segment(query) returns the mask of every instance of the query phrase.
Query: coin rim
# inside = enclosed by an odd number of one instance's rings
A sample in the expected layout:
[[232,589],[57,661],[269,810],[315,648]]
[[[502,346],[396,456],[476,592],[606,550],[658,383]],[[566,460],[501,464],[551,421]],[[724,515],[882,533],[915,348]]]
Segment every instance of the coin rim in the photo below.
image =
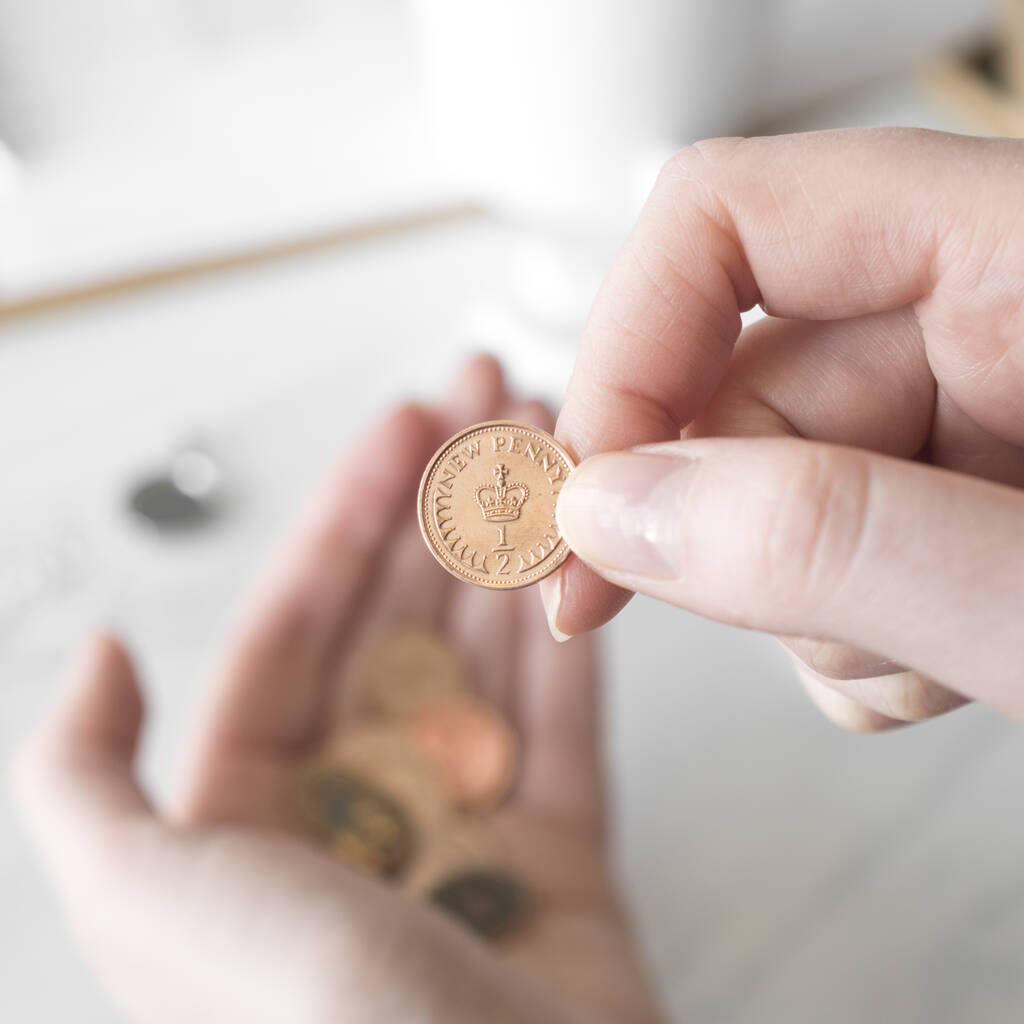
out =
[[520,589],[533,584],[549,575],[563,563],[571,552],[565,539],[559,534],[558,544],[542,565],[543,571],[539,568],[515,582],[490,582],[474,578],[458,567],[436,548],[429,534],[428,520],[430,514],[424,507],[428,492],[428,486],[442,454],[469,435],[484,430],[500,427],[539,434],[567,463],[570,471],[576,468],[575,460],[549,433],[531,424],[513,420],[492,420],[474,424],[448,438],[434,453],[428,462],[420,481],[417,503],[417,513],[420,532],[428,549],[433,556],[449,573],[457,578],[488,589],[505,590]]

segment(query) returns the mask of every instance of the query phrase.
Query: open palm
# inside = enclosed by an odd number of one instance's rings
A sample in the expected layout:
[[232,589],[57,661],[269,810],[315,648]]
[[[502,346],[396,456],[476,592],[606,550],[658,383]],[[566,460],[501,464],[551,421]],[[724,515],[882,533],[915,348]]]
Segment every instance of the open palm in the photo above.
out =
[[[508,399],[496,363],[480,358],[466,368],[444,408],[403,407],[368,433],[328,484],[243,618],[201,717],[194,756],[178,804],[163,815],[150,807],[130,769],[143,709],[131,664],[114,638],[99,638],[80,670],[80,681],[24,751],[19,772],[24,807],[84,944],[124,1006],[139,1020],[360,1020],[649,1020],[656,1015],[605,865],[596,706],[596,661],[591,639],[555,644],[534,594],[488,592],[449,579],[424,550],[413,514],[415,489],[422,466],[448,434],[471,422],[500,417],[551,425],[548,410]],[[308,842],[293,810],[296,768],[332,730],[358,720],[358,705],[345,685],[347,663],[364,643],[391,625],[414,623],[441,630],[469,662],[484,697],[499,706],[521,733],[522,768],[511,798],[481,825],[532,894],[531,913],[521,927],[494,946],[486,945],[437,912],[355,873]]]

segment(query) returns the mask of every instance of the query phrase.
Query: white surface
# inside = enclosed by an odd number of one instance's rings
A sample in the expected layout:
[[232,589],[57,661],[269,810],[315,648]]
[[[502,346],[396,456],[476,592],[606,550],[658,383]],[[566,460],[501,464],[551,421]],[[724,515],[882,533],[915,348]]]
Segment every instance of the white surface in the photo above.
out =
[[[153,711],[144,753],[145,776],[159,795],[173,779],[192,707],[231,612],[306,492],[369,415],[398,396],[441,388],[455,363],[463,308],[492,292],[510,244],[504,232],[482,221],[173,287],[9,325],[0,333],[0,507],[0,752],[7,753],[51,699],[67,653],[91,624],[106,620],[124,631],[139,653]],[[714,625],[651,602],[635,601],[608,630],[607,726],[622,870],[645,947],[675,1020],[744,1022],[996,1022],[1020,1020],[1024,981],[1017,965],[1024,942],[1024,886],[1019,865],[1024,826],[1017,778],[1024,766],[1020,728],[976,707],[904,733],[868,738],[848,736],[821,721],[802,696],[772,640]],[[72,950],[2,793],[0,797],[0,1021],[111,1023],[118,1019]],[[232,512],[208,532],[169,543],[129,525],[121,509],[122,486],[136,470],[195,432],[223,459],[236,500]],[[898,105],[889,97],[892,119],[922,122],[937,118],[905,95]],[[541,351],[516,374],[561,386]],[[829,115],[833,123],[875,117],[866,105]]]
[[682,144],[711,133],[730,134],[745,123],[761,77],[762,41],[775,7],[764,0],[524,0],[514,4],[482,4],[475,0],[412,0],[426,111],[430,116],[430,140],[450,179],[502,209],[546,223],[582,226],[596,222],[618,224],[633,217],[630,190],[638,162],[650,152]]

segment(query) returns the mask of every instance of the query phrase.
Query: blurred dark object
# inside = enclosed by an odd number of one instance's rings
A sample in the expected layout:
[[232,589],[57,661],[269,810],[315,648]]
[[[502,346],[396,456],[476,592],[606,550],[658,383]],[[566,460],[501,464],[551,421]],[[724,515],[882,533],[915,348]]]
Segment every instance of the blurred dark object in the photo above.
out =
[[497,872],[478,870],[456,875],[440,884],[430,895],[430,901],[450,914],[484,938],[495,939],[506,933],[521,919],[525,905],[525,895],[520,885],[513,879]]
[[220,468],[208,452],[198,447],[183,448],[173,455],[166,469],[144,478],[131,489],[128,502],[131,513],[162,532],[181,532],[198,528],[215,518],[220,509],[222,475]]

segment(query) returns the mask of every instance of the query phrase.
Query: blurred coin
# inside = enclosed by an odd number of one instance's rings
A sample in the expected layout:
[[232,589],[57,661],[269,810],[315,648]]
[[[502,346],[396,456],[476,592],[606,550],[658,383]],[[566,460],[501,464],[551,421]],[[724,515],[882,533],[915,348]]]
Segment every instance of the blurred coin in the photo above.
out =
[[457,918],[478,934],[486,938],[494,939],[506,933],[521,919],[525,906],[525,893],[520,884],[510,877],[495,871],[475,870],[458,874],[442,882],[430,894],[429,901]]
[[436,767],[401,728],[393,724],[372,723],[351,728],[335,736],[315,756],[319,765],[342,769],[363,778],[397,802],[419,830],[432,830],[450,812],[452,802]]
[[434,631],[419,626],[406,626],[388,630],[361,654],[356,671],[367,699],[374,709],[384,714],[396,717],[413,714],[450,695],[467,692],[471,689],[471,681],[465,665],[450,645]]
[[128,496],[128,505],[133,513],[151,525],[165,532],[178,531],[198,527],[209,521],[217,511],[221,488],[222,473],[218,465],[208,453],[197,446],[182,448],[172,455],[167,468],[143,479],[136,484]]
[[300,788],[300,806],[322,833],[331,851],[341,859],[372,874],[390,877],[398,876],[407,867],[414,848],[414,833],[409,820],[397,802],[359,777],[337,768],[322,768],[303,779]]
[[208,518],[209,510],[205,503],[182,491],[169,477],[161,476],[145,480],[136,486],[129,498],[130,509],[138,516],[157,528],[164,530],[176,530],[200,525]]
[[492,868],[499,863],[499,852],[493,837],[479,818],[463,814],[453,814],[442,822],[439,827],[422,836],[418,845],[416,857],[403,877],[402,887],[405,894],[425,899],[444,880],[468,871]]
[[481,808],[495,805],[506,796],[514,780],[518,761],[518,742],[515,732],[497,709],[480,698],[462,694],[437,703],[407,720],[405,726],[417,748],[434,764],[452,800],[460,807]]
[[421,531],[431,553],[452,575],[487,588],[510,589],[532,584],[554,571],[570,553],[560,534],[554,517],[558,493],[575,464],[567,452],[546,432],[525,424],[508,421],[494,421],[473,426],[452,437],[435,454],[425,470],[419,489],[418,509]]

